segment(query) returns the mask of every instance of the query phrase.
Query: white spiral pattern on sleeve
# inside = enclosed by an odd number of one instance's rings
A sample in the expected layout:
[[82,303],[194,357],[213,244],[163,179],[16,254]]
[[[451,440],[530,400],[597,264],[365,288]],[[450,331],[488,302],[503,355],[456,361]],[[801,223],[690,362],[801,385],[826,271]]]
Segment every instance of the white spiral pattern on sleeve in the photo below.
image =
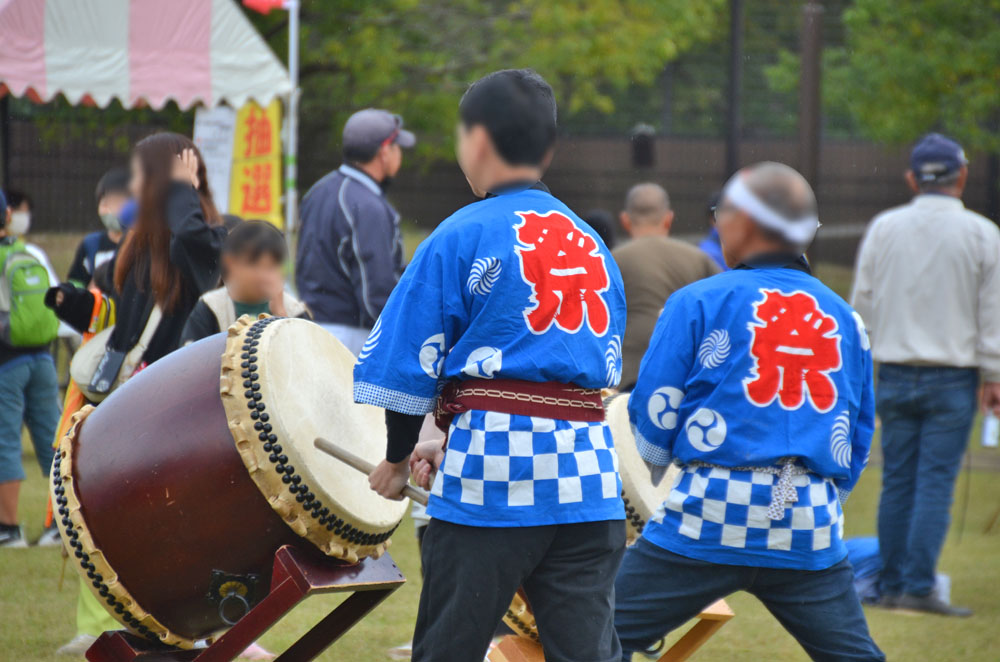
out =
[[851,463],[852,453],[850,434],[850,415],[848,411],[843,411],[836,418],[832,428],[830,440],[830,447],[831,453],[836,464],[844,468],[849,468]]
[[495,257],[483,257],[477,259],[473,262],[467,282],[467,287],[471,294],[476,295],[485,295],[489,293],[499,278],[502,269],[502,265],[500,259]]
[[610,388],[617,386],[621,379],[622,367],[622,350],[621,339],[619,335],[613,335],[605,352],[606,368],[606,386]]
[[704,339],[699,348],[698,355],[699,361],[704,368],[709,369],[715,368],[725,362],[729,355],[731,350],[731,345],[728,332],[724,329],[717,329],[713,331]]
[[381,316],[376,321],[358,356],[358,362],[362,361],[369,357],[378,345],[381,333]]

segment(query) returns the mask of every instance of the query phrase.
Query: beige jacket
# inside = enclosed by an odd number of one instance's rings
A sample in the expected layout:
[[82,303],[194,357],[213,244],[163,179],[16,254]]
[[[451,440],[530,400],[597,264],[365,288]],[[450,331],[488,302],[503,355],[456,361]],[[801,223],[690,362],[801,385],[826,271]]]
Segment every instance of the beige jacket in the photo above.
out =
[[851,302],[869,327],[874,359],[879,362],[980,368],[988,381],[1000,381],[1000,230],[993,222],[965,208],[960,199],[941,195],[919,195],[906,205],[882,213],[873,220],[865,234],[859,253]]

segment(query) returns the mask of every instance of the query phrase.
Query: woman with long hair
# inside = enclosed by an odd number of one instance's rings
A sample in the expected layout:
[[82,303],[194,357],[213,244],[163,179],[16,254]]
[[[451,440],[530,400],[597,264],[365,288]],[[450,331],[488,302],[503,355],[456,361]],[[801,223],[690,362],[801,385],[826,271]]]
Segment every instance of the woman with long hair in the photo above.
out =
[[[172,133],[158,133],[141,140],[133,149],[131,190],[139,205],[138,217],[109,266],[114,277],[100,280],[113,282],[113,292],[83,289],[66,283],[50,290],[46,301],[58,315],[89,337],[114,323],[107,345],[108,352],[130,353],[148,329],[145,347],[136,363],[123,365],[120,382],[178,347],[185,322],[201,294],[216,287],[219,279],[219,253],[225,232],[208,187],[204,163],[196,146],[186,137]],[[58,652],[82,654],[104,630],[118,629],[117,622],[106,613],[104,606],[81,581],[77,611],[77,635]],[[60,432],[66,432],[71,415],[87,402],[79,387],[71,382],[67,392]]]
[[[141,140],[133,149],[131,189],[139,208],[137,220],[122,244],[113,266],[114,292],[103,294],[112,296],[115,306],[115,326],[107,345],[110,351],[127,352],[137,345],[151,318],[156,326],[145,347],[139,369],[178,348],[184,324],[201,294],[215,287],[219,278],[219,252],[225,232],[208,187],[205,167],[199,151],[190,139],[175,133],[158,133]],[[92,328],[96,299],[94,291],[61,285],[52,297],[57,314],[80,330],[96,331]]]

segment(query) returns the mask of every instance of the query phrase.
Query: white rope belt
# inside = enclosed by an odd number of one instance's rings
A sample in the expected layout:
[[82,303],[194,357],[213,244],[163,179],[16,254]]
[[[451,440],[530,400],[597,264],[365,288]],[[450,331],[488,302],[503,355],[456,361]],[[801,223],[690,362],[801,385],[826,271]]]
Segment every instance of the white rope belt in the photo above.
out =
[[785,509],[798,501],[797,492],[791,480],[795,476],[808,474],[809,470],[805,467],[796,463],[796,457],[779,459],[779,466],[755,467],[728,467],[697,461],[689,463],[689,466],[704,467],[723,469],[730,471],[747,471],[758,472],[778,476],[777,482],[771,486],[771,501],[768,507],[767,517],[772,520],[783,520]]

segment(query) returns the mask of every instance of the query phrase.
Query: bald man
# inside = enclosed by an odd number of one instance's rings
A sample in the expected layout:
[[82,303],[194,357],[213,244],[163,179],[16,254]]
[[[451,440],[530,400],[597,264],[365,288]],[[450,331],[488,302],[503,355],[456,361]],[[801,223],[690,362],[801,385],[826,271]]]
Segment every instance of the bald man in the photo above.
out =
[[694,246],[668,237],[674,217],[667,192],[664,188],[654,183],[641,183],[632,187],[626,196],[625,208],[620,215],[621,225],[632,239],[611,252],[622,273],[627,302],[627,319],[623,350],[623,364],[620,388],[628,391],[635,383],[641,359],[646,350],[658,317],[668,297],[675,291],[693,282],[720,272],[719,268],[710,257]]
[[668,301],[658,323],[628,404],[638,449],[655,478],[672,462],[682,467],[667,498],[626,556],[617,579],[615,625],[627,660],[719,599],[742,589],[759,598],[814,660],[885,660],[868,631],[843,542],[843,504],[867,463],[874,422],[872,363],[867,334],[859,316],[843,300],[812,276],[803,255],[818,227],[815,197],[807,182],[794,170],[778,163],[763,163],[740,171],[729,181],[717,210],[717,224],[726,261],[734,270],[678,290]]

